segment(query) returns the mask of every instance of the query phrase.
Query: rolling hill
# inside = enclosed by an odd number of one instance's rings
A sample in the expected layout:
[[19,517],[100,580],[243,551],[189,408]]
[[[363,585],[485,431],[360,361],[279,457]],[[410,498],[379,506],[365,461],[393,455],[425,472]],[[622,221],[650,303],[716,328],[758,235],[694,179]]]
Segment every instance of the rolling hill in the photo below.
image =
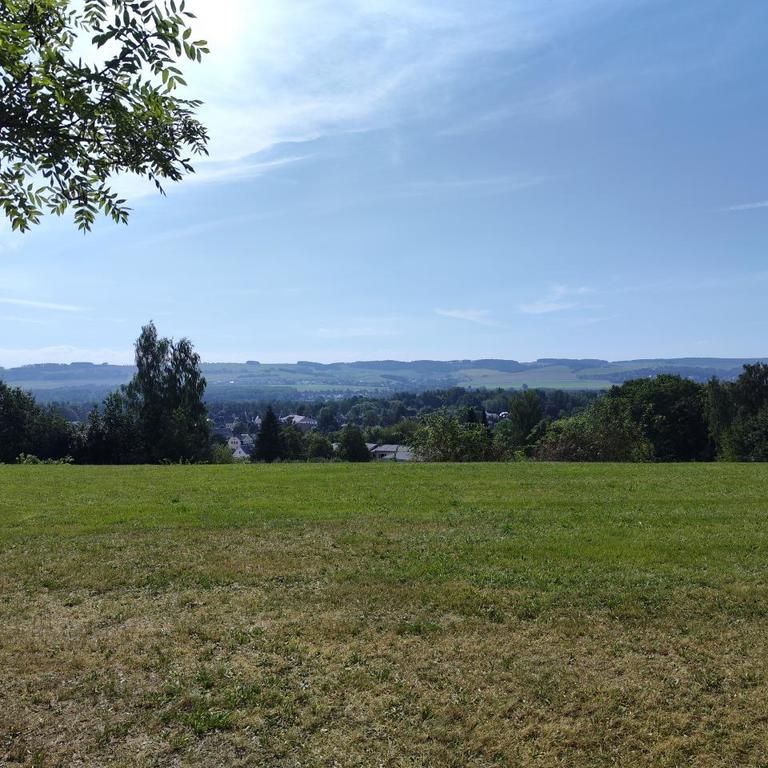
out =
[[[565,359],[545,358],[530,362],[496,359],[440,361],[422,360],[407,362],[390,360],[324,364],[306,361],[289,364],[267,364],[251,361],[244,363],[203,363],[203,370],[208,382],[207,399],[212,400],[237,400],[331,397],[358,393],[385,396],[398,391],[416,391],[457,386],[468,388],[553,388],[575,390],[601,390],[630,379],[672,372],[702,382],[714,376],[724,379],[735,379],[745,363],[758,362],[767,358],[693,358],[628,360],[611,362],[597,359]],[[128,382],[133,374],[134,367],[81,362],[68,364],[38,364],[0,370],[0,380],[32,392],[42,401],[88,402],[101,400],[107,393]]]

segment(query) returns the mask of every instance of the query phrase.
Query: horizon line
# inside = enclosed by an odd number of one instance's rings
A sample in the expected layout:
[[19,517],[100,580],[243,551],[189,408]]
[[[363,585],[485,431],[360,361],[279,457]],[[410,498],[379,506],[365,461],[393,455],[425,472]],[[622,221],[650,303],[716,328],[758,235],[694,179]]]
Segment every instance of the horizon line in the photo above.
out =
[[[699,356],[691,355],[672,357],[629,357],[613,360],[607,358],[547,356],[529,360],[521,360],[513,358],[491,357],[480,357],[474,358],[460,357],[448,359],[424,358],[403,359],[389,358],[382,358],[363,360],[339,360],[325,363],[311,360],[279,361],[266,362],[254,360],[235,361],[231,360],[206,361],[201,359],[201,365],[251,365],[255,366],[300,365],[330,366],[335,365],[360,365],[376,363],[416,364],[421,363],[473,363],[481,361],[489,361],[530,365],[538,363],[575,362],[589,362],[615,364],[649,362],[676,362],[688,360],[713,361],[757,361],[768,360],[768,354],[764,355],[726,356],[708,355]],[[68,367],[72,366],[115,367],[135,367],[134,363],[130,362],[121,363],[113,362],[72,361],[67,363],[55,362],[24,363],[19,365],[5,366],[0,363],[0,370],[7,371],[30,367],[55,366]]]

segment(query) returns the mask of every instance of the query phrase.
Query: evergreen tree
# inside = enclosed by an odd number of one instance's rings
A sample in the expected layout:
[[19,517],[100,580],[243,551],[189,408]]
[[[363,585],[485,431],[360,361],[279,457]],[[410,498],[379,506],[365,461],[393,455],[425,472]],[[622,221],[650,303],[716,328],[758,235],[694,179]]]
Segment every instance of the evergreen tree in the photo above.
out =
[[262,461],[270,463],[281,457],[280,432],[280,427],[279,422],[271,406],[267,410],[263,418],[258,434],[255,448],[252,455],[253,461]]

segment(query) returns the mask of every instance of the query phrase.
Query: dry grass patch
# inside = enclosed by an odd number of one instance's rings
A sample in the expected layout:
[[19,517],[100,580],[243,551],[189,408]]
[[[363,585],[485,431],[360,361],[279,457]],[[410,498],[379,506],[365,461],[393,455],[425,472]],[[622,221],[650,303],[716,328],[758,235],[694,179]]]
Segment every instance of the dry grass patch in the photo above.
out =
[[[356,475],[350,491],[350,467],[244,467],[217,475],[215,468],[138,468],[132,472],[73,468],[0,468],[5,492],[0,503],[0,765],[17,766],[527,766],[763,766],[768,764],[768,595],[763,574],[768,541],[762,498],[754,486],[767,478],[761,467],[752,476],[720,467],[537,467],[516,468],[370,467]],[[180,515],[171,499],[185,495],[188,512]],[[42,494],[52,506],[32,515]]]

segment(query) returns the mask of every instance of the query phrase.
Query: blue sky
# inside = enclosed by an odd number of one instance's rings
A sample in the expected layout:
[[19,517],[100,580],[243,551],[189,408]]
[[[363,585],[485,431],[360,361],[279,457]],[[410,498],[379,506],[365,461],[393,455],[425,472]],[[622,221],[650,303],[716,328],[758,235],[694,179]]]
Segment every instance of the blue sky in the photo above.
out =
[[206,100],[202,115],[211,130],[211,158],[163,199],[130,180],[121,182],[135,207],[127,228],[102,221],[88,237],[77,233],[69,219],[53,219],[23,236],[0,224],[0,366],[79,360],[129,362],[140,326],[152,317],[163,335],[190,337],[206,361],[323,362],[365,359],[468,358],[766,356],[768,268],[768,98],[768,3],[756,0],[546,0],[291,0],[197,0],[198,29],[211,43],[212,55],[188,72],[189,94]]

